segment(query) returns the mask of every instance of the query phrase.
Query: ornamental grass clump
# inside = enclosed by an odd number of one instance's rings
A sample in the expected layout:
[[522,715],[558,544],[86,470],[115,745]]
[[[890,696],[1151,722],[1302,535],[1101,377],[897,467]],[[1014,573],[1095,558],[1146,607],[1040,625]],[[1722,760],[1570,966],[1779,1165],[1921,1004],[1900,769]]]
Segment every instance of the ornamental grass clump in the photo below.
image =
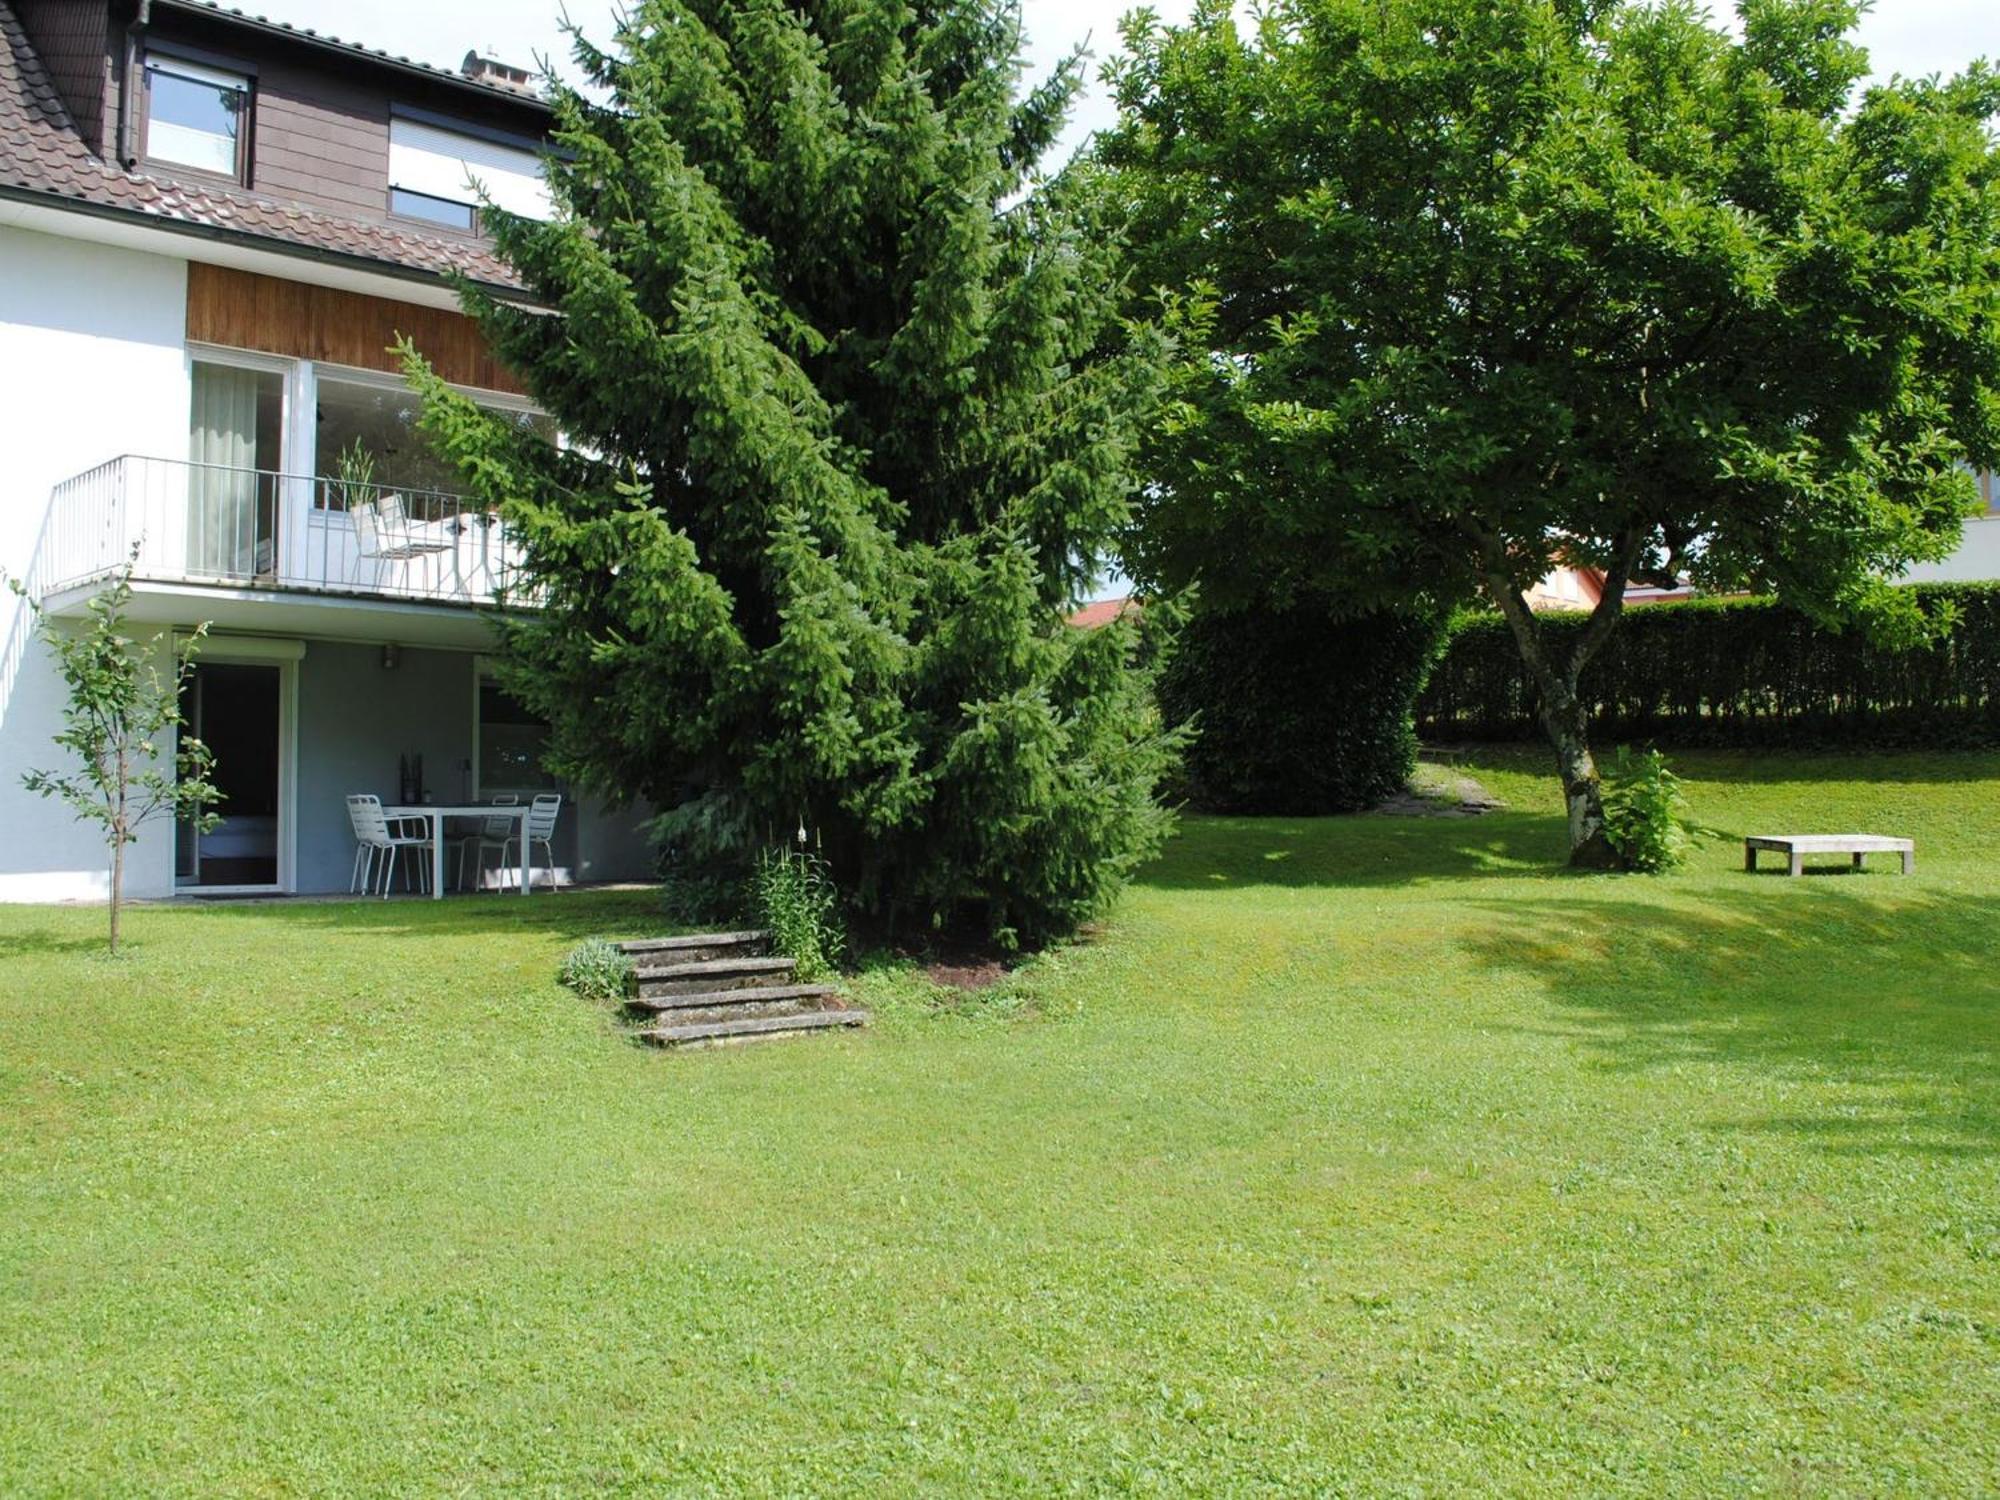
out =
[[610,1002],[624,999],[628,992],[629,980],[634,970],[632,960],[612,943],[601,938],[590,938],[578,944],[565,956],[559,972],[559,982],[585,999]]
[[772,947],[795,962],[797,977],[808,982],[831,974],[845,951],[845,935],[839,914],[840,898],[825,859],[804,849],[775,848],[764,851],[757,858],[751,878],[752,901],[758,923],[771,933]]

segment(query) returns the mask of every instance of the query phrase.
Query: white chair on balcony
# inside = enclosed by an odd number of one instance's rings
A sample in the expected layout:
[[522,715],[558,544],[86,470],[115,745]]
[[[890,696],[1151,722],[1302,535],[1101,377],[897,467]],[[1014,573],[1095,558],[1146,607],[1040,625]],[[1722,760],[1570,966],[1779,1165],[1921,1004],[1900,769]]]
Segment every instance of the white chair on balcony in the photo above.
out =
[[[562,801],[560,794],[539,794],[534,797],[525,820],[528,845],[529,879],[531,886],[537,867],[533,861],[534,845],[540,844],[547,858],[547,869],[552,889],[559,889],[553,854],[552,841]],[[502,851],[502,869],[507,868],[511,862],[510,851],[521,840],[518,834],[505,839]]]
[[370,794],[352,794],[345,798],[357,846],[349,892],[372,892],[376,883],[377,859],[381,859],[380,894],[386,900],[399,851],[410,851],[415,857],[417,876],[413,883],[406,872],[406,889],[429,887],[429,861],[421,857],[431,843],[429,837],[404,831],[404,824],[392,825],[385,815],[380,798]]
[[[467,884],[466,858],[470,855],[475,861],[474,880],[483,883],[486,851],[498,850],[503,856],[518,825],[516,817],[505,817],[489,817],[481,820],[478,832],[460,837],[459,885],[462,890],[478,890],[479,884]],[[511,794],[498,794],[491,798],[491,805],[513,807],[519,806],[517,795]]]
[[411,523],[401,494],[383,491],[372,501],[349,504],[348,511],[361,559],[376,566],[376,584],[383,584],[383,565],[394,565],[401,570],[400,586],[410,588],[409,567],[440,553],[452,550],[455,542],[431,535],[418,533]]

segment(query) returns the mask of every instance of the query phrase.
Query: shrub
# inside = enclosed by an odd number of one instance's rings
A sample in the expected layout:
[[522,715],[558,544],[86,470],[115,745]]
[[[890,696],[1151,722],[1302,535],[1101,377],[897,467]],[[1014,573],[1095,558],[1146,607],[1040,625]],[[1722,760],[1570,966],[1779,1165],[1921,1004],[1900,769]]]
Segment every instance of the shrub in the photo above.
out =
[[[1860,629],[1832,630],[1771,599],[1705,600],[1631,608],[1581,679],[1595,729],[1609,736],[1666,745],[1741,746],[1842,744],[1979,746],[2000,744],[2000,584],[1913,585],[1926,616],[1949,627],[1931,644],[1899,647],[1874,643]],[[1508,627],[1497,615],[1475,614],[1459,622],[1418,703],[1417,720],[1427,737],[1442,739],[1539,739],[1535,698]],[[1584,625],[1580,614],[1544,620],[1557,651]]]
[[832,973],[846,945],[839,915],[839,896],[825,860],[812,852],[779,848],[766,850],[757,857],[751,879],[752,902],[758,923],[771,932],[774,949],[795,961],[798,977],[809,981]]
[[584,998],[602,1001],[622,1000],[628,992],[628,982],[634,967],[631,959],[611,943],[601,938],[590,938],[580,943],[566,955],[559,972],[559,982]]
[[745,918],[747,877],[741,866],[732,870],[718,865],[695,868],[678,861],[663,865],[660,878],[660,905],[663,919],[671,925],[683,927],[711,927],[732,926]]
[[1374,805],[1404,788],[1415,764],[1414,700],[1442,640],[1441,626],[1421,613],[1378,613],[1342,621],[1322,605],[1225,613],[1198,610],[1186,624],[1159,686],[1162,711],[1171,724],[1192,726],[1195,735],[1185,755],[1185,793],[1195,806],[1212,811],[1246,814],[1308,815],[1354,811]]
[[1681,780],[1670,769],[1662,752],[1649,748],[1635,759],[1621,748],[1603,794],[1607,838],[1629,868],[1640,873],[1665,873],[1681,866],[1707,831],[1693,821]]

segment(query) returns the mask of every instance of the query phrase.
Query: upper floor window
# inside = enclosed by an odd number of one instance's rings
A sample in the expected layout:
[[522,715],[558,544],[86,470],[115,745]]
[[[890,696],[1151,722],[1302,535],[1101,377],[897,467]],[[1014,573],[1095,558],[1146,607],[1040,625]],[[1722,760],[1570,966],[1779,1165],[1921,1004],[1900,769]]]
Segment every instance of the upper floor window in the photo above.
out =
[[173,56],[154,55],[147,60],[144,156],[154,161],[242,179],[249,114],[250,82],[246,76]]
[[474,230],[481,188],[488,200],[508,211],[538,219],[549,218],[552,208],[539,157],[530,142],[501,137],[498,133],[453,128],[400,114],[391,120],[389,198],[391,212],[464,232]]

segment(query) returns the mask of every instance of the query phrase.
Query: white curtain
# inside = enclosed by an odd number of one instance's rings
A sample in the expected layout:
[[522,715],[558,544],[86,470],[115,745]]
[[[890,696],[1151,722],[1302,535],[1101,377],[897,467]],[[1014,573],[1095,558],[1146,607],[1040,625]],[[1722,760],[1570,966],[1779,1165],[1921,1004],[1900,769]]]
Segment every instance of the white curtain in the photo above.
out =
[[256,464],[259,374],[255,371],[198,363],[194,366],[190,446],[191,471],[189,489],[187,554],[190,571],[222,577],[249,578],[257,573],[258,491]]

